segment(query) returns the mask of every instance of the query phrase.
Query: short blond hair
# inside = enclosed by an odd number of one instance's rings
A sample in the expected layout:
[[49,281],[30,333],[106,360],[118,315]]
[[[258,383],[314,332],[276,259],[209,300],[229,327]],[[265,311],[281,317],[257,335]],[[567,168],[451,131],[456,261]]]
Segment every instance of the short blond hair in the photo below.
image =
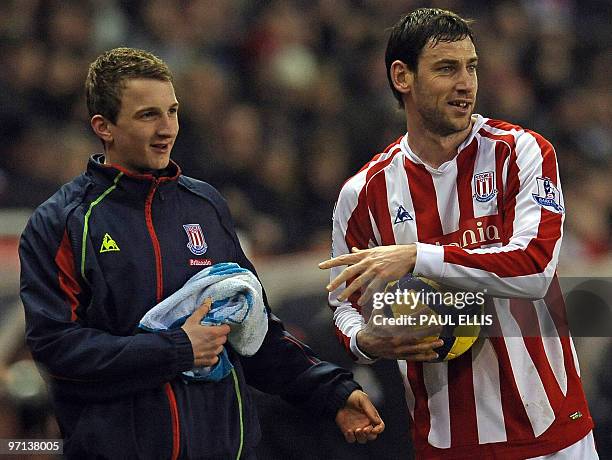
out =
[[125,80],[137,78],[147,78],[171,82],[173,81],[172,73],[165,62],[156,56],[144,50],[124,47],[120,47],[104,52],[90,64],[85,84],[87,106],[90,117],[100,114],[115,124],[121,107],[121,93],[125,85]]

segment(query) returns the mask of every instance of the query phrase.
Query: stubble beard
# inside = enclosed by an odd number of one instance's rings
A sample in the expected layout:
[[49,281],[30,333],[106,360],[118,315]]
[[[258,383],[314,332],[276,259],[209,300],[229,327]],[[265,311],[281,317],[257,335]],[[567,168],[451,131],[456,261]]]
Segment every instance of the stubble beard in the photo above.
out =
[[425,128],[432,133],[442,137],[446,137],[458,133],[465,131],[470,125],[472,112],[470,112],[469,116],[463,126],[458,126],[455,124],[437,108],[418,107],[418,112],[423,122]]

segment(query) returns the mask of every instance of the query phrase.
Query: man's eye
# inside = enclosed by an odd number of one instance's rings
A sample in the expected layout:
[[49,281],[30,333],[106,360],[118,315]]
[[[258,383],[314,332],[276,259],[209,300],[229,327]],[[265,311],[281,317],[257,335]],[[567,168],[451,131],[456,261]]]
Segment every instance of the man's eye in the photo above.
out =
[[153,112],[143,112],[141,115],[142,118],[151,118],[156,114]]
[[478,66],[475,64],[471,64],[473,65],[468,65],[468,70],[471,71],[475,72],[477,70]]
[[170,114],[177,114],[178,112],[178,108],[171,108],[169,111]]
[[453,70],[452,66],[442,66],[444,67],[440,67],[439,70],[443,72],[451,72]]

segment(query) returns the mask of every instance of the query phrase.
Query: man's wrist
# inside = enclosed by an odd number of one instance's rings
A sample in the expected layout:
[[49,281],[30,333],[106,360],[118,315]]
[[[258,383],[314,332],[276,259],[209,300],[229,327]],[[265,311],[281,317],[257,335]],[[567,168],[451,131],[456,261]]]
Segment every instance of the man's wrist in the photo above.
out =
[[[371,353],[372,352],[367,351],[363,344],[364,334],[366,334],[363,330],[359,330],[361,331],[358,331],[355,337],[355,345],[358,350],[366,357],[371,360],[375,360],[379,358]],[[361,344],[360,341],[360,334],[361,336]]]
[[416,265],[417,257],[417,244],[413,243],[406,245],[408,252],[408,256],[407,258],[408,262],[408,266],[407,273],[412,273],[414,270]]
[[362,364],[371,364],[375,362],[376,358],[373,359],[368,355],[362,352],[360,348],[358,347],[356,342],[357,332],[350,335],[350,349],[351,353],[355,358],[357,363]]
[[336,386],[335,390],[329,397],[323,412],[324,417],[333,420],[335,419],[339,410],[345,407],[350,396],[354,391],[363,389],[355,380],[350,379]]

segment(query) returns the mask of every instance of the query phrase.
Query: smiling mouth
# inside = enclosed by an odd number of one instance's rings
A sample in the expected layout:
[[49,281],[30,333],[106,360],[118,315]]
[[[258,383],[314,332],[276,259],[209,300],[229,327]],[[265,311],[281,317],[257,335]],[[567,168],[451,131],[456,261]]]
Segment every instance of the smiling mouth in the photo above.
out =
[[170,144],[151,144],[151,147],[156,150],[164,152],[168,151],[170,147]]
[[464,101],[452,101],[448,104],[462,109],[467,109],[471,104],[471,103]]

